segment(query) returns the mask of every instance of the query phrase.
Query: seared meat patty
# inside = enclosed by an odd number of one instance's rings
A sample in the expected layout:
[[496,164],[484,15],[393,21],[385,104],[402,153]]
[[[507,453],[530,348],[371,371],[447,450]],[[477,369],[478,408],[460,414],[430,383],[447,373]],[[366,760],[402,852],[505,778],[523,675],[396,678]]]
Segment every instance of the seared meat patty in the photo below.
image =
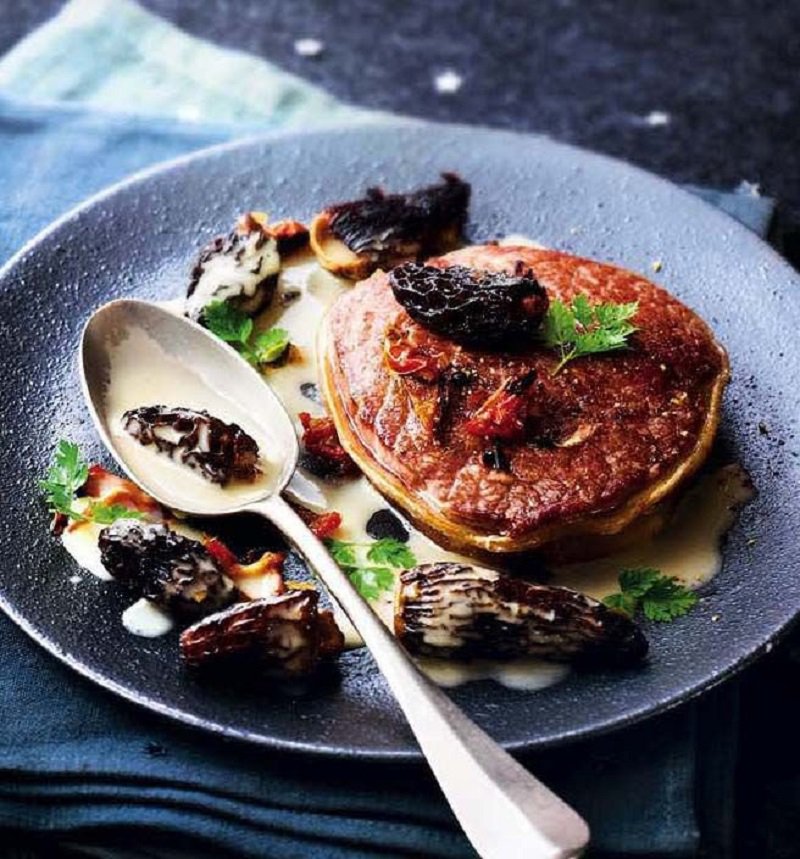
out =
[[[639,302],[633,323],[638,329],[624,350],[578,358],[554,373],[560,355],[535,340],[515,352],[467,347],[430,332],[413,320],[395,299],[387,273],[380,270],[337,301],[325,321],[322,332],[321,369],[325,398],[345,449],[379,489],[410,514],[417,524],[445,543],[466,550],[519,551],[585,534],[617,534],[674,490],[705,459],[718,424],[722,391],[728,378],[728,358],[704,321],[663,289],[625,269],[549,250],[489,245],[469,247],[428,262],[437,267],[461,266],[512,275],[525,267],[546,290],[549,301],[569,302],[583,293],[592,304]],[[525,418],[500,424],[494,438],[482,437],[480,427],[493,427],[492,405],[510,396],[525,398]]]

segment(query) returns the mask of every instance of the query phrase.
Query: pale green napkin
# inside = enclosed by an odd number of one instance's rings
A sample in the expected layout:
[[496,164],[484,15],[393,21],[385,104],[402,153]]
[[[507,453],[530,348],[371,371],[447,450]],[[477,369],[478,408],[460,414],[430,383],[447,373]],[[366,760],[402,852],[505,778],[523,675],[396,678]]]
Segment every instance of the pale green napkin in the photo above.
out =
[[0,59],[0,94],[29,103],[71,103],[99,110],[178,120],[294,128],[341,122],[379,120],[382,114],[346,105],[315,86],[249,54],[219,47],[191,36],[130,0],[70,0],[55,17],[34,31]]

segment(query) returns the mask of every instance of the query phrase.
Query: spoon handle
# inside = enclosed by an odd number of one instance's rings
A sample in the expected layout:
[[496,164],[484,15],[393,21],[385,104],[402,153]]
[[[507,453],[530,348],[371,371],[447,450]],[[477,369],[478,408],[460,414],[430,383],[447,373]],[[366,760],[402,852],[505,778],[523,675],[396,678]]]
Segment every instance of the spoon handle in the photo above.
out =
[[568,859],[579,856],[589,841],[589,828],[580,816],[516,761],[470,719],[423,674],[358,592],[294,510],[277,494],[249,508],[271,520],[306,559],[357,629],[393,692],[441,788],[466,835],[483,859]]

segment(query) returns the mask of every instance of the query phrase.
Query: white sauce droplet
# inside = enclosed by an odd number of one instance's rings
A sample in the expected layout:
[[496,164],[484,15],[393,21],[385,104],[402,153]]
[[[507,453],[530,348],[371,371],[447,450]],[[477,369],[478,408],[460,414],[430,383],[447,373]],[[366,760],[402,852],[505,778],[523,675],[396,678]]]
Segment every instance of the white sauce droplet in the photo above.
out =
[[90,522],[72,524],[66,528],[61,537],[62,544],[80,567],[86,570],[101,580],[112,580],[111,576],[102,564],[98,540],[99,534],[103,527]]
[[537,691],[565,679],[569,672],[568,666],[530,658],[520,659],[503,662],[488,660],[477,660],[470,662],[458,662],[451,660],[425,658],[417,660],[421,670],[438,685],[449,688],[455,687],[467,682],[489,679],[509,688],[527,691]]
[[173,621],[169,614],[147,599],[142,598],[125,610],[122,615],[122,622],[125,628],[131,633],[138,636],[150,638],[158,637],[170,631],[173,627]]

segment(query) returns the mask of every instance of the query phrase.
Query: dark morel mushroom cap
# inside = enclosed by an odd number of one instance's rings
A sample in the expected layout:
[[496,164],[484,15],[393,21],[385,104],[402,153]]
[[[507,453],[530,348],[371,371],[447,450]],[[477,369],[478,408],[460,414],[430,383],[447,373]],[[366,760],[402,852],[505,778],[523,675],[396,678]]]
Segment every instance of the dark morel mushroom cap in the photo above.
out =
[[459,265],[441,268],[413,263],[408,263],[391,270],[389,280],[395,298],[415,321],[432,332],[464,344],[487,348],[501,346],[506,349],[533,343],[535,335],[548,308],[547,294],[530,270],[521,269],[515,276],[497,272],[481,272]]
[[217,673],[230,670],[272,675],[297,675],[310,673],[322,659],[337,656],[343,648],[343,637],[329,611],[318,610],[318,593],[311,590],[294,590],[284,594],[240,603],[200,621],[183,632],[180,640],[181,656],[190,667]]
[[456,563],[436,563],[419,565],[402,573],[394,623],[396,634],[411,653],[452,658],[510,658],[530,656],[559,661],[626,665],[641,661],[647,653],[647,642],[635,622],[571,588],[534,584],[490,570]]
[[257,443],[236,423],[226,423],[204,411],[197,411],[187,408],[156,405],[141,407],[124,412],[122,419],[123,428],[144,446],[154,444],[159,451],[197,471],[209,481],[225,486],[232,478],[249,481],[254,480],[260,472],[257,464],[259,451]]
[[99,537],[102,563],[115,580],[127,588],[134,596],[146,598],[179,617],[192,620],[219,610],[232,602],[237,594],[233,584],[224,574],[216,561],[201,543],[176,533],[161,523],[145,523],[137,520],[121,519],[101,531]]
[[456,231],[459,236],[464,227],[471,188],[454,173],[444,173],[443,182],[405,194],[386,194],[379,188],[371,188],[364,199],[339,204],[328,207],[330,229],[336,237],[355,253],[382,253],[395,247],[419,246],[419,253],[433,252],[438,245],[442,230]]
[[264,217],[256,213],[247,213],[240,220],[235,229],[226,235],[216,237],[202,249],[192,271],[185,304],[185,313],[189,318],[202,323],[205,309],[212,301],[228,302],[238,310],[252,317],[265,308],[273,298],[276,289],[281,263],[279,251],[280,239],[271,234]]

